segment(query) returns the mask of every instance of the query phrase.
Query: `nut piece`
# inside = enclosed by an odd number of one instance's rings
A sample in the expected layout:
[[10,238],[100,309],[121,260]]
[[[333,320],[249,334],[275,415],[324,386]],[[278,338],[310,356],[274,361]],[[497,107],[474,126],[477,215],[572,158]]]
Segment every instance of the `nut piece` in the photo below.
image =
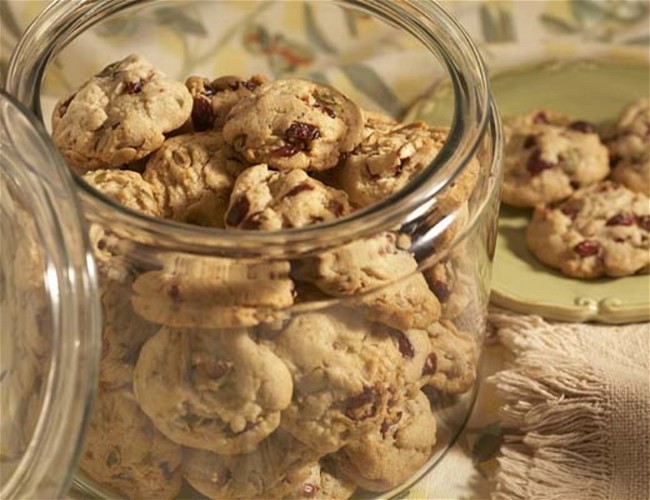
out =
[[265,164],[247,169],[238,177],[231,195],[230,206],[225,217],[226,228],[273,230],[288,228],[296,228],[336,219],[349,214],[351,210],[345,192],[330,187],[310,177],[303,170],[294,170],[287,172],[277,172],[269,170]]
[[184,85],[169,78],[140,56],[132,55],[110,65],[85,83],[75,92],[57,103],[52,119],[52,139],[70,165],[80,172],[102,168],[116,168],[144,157],[159,148],[165,140],[165,134],[179,128],[189,119],[192,106],[192,97]]

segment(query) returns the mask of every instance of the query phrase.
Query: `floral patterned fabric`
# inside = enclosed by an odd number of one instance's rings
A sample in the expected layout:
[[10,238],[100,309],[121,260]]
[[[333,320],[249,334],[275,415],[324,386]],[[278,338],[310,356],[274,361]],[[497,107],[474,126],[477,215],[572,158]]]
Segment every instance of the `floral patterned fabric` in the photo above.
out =
[[[408,38],[383,29],[363,16],[327,9],[322,2],[308,2],[300,9],[290,9],[279,0],[256,4],[245,1],[229,2],[225,10],[234,18],[229,30],[212,33],[209,22],[213,2],[199,1],[171,2],[152,10],[146,18],[130,17],[100,26],[89,38],[71,48],[77,56],[56,63],[45,89],[53,95],[59,95],[73,88],[108,62],[123,57],[127,42],[137,31],[143,41],[143,53],[158,64],[161,60],[169,62],[161,69],[180,78],[191,74],[220,75],[222,66],[243,75],[261,72],[277,77],[298,74],[330,83],[352,94],[369,108],[380,108],[400,117],[422,93],[435,78],[437,71]],[[480,48],[491,71],[506,65],[557,55],[631,54],[647,60],[650,41],[648,30],[650,3],[646,0],[483,0],[448,0],[443,2],[468,30]],[[489,476],[497,465],[494,458],[500,447],[502,430],[497,417],[498,403],[490,388],[482,384],[472,417],[456,443],[432,472],[404,494],[403,498],[487,498],[490,494]],[[4,82],[11,50],[27,25],[49,2],[45,0],[1,0],[0,82]],[[487,346],[482,376],[487,376],[502,368],[508,355],[502,347]],[[87,51],[88,43],[93,43],[94,50]]]

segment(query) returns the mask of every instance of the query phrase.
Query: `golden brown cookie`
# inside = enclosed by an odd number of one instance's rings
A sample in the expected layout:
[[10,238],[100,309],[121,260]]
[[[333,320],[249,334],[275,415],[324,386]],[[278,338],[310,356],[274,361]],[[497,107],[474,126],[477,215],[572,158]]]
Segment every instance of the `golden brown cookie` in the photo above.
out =
[[159,148],[165,140],[165,134],[179,128],[189,119],[192,106],[192,97],[183,84],[172,80],[139,55],[131,55],[106,67],[69,96],[58,102],[52,116],[52,139],[70,165],[81,172],[101,168],[116,168],[144,157]]
[[163,328],[142,347],[133,375],[134,393],[142,409],[165,436],[179,444],[223,454],[249,453],[280,424],[280,412],[290,404],[293,386],[290,373],[281,360],[266,347],[255,342],[246,330],[186,330]]
[[254,90],[251,96],[242,98],[230,111],[223,129],[224,139],[250,163],[263,163],[280,170],[299,169],[317,171],[326,170],[335,166],[343,154],[348,153],[361,141],[363,130],[363,114],[360,108],[346,96],[330,86],[299,79],[283,79],[266,83]]
[[238,177],[231,195],[229,207],[225,217],[225,223],[227,228],[270,230],[297,228],[329,221],[342,217],[350,213],[351,209],[346,192],[329,187],[310,177],[303,170],[293,170],[286,172],[270,171],[267,166],[262,164],[247,169]]

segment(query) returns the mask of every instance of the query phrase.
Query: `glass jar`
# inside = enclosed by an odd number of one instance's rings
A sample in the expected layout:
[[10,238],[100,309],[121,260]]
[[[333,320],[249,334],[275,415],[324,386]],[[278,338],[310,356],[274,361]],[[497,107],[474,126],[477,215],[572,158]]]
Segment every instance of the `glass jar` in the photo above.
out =
[[336,220],[300,228],[271,231],[233,231],[154,218],[116,203],[75,176],[97,269],[102,310],[102,350],[92,416],[85,437],[75,485],[86,495],[162,498],[334,498],[396,495],[432,469],[461,430],[473,404],[483,340],[495,235],[502,133],[480,56],[466,33],[437,2],[367,0],[319,2],[186,2],[115,0],[89,0],[76,2],[56,1],[30,26],[14,52],[6,87],[48,124],[54,103],[106,65],[131,53],[143,53],[155,66],[181,81],[191,75],[266,74],[274,78],[296,76],[330,83],[354,98],[365,110],[380,111],[394,121],[406,116],[408,103],[442,82],[454,89],[453,103],[446,102],[432,125],[449,127],[443,147],[417,177],[384,199]]

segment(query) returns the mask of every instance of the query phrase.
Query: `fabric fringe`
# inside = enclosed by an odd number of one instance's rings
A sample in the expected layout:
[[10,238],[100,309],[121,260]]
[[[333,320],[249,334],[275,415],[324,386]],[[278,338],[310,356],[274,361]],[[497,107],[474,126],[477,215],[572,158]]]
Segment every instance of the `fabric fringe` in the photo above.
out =
[[493,312],[489,320],[497,330],[500,342],[517,354],[516,366],[491,377],[488,381],[496,386],[497,393],[505,403],[499,412],[505,432],[492,500],[519,499],[607,499],[613,466],[609,452],[611,435],[607,427],[608,400],[606,382],[601,371],[590,365],[580,354],[581,346],[573,331],[565,325],[553,325],[552,330],[541,318],[533,316],[514,316],[507,313]]

